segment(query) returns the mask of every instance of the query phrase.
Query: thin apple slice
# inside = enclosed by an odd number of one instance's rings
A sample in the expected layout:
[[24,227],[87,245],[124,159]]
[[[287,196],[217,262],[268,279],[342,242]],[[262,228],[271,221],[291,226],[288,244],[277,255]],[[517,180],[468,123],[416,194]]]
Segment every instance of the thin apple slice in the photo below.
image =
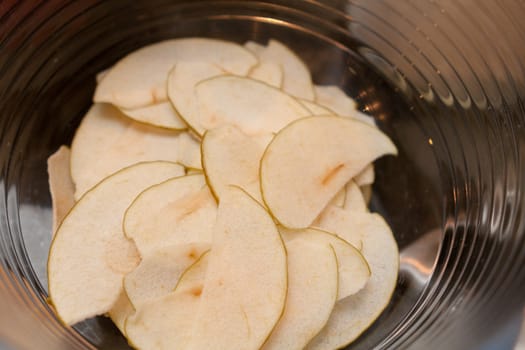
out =
[[191,243],[211,243],[216,216],[217,206],[214,198],[210,192],[203,175],[196,174],[172,179],[148,188],[137,196],[126,211],[123,222],[124,231],[127,237],[133,240],[142,256],[149,256],[162,246]]
[[318,229],[312,228],[297,230],[290,230],[280,226],[279,230],[285,242],[290,242],[297,239],[301,239],[313,244],[317,244],[324,245],[328,244],[332,246],[335,252],[338,263],[338,300],[348,297],[358,292],[363,289],[370,277],[370,269],[366,260],[357,248],[343,239],[332,233]]
[[108,315],[116,326],[124,336],[125,334],[125,326],[127,318],[135,312],[135,310],[125,291],[122,290],[117,300],[113,305],[111,309],[108,311]]
[[205,275],[207,269],[210,250],[202,254],[196,261],[183,272],[174,290],[162,296],[146,301],[137,307],[136,313],[127,319],[125,329],[128,340],[134,347],[142,349],[157,349],[162,350],[166,349],[183,348],[189,340],[191,333],[195,316],[195,310],[199,304],[201,297]]
[[108,177],[83,196],[75,205],[63,221],[56,234],[50,249],[48,264],[49,288],[50,297],[60,318],[67,324],[73,324],[90,317],[108,312],[117,300],[122,289],[123,276],[134,269],[141,260],[133,242],[127,240],[122,231],[122,220],[126,209],[134,198],[145,188],[175,176],[184,174],[184,168],[177,164],[166,162],[147,162],[128,167]]
[[194,263],[200,258],[202,254],[210,249],[210,243],[191,243],[189,244],[180,244],[165,246],[158,249],[143,257],[139,265],[131,272],[126,275],[124,279],[124,289],[131,303],[136,308],[145,302],[168,294],[174,289],[183,273]]
[[329,205],[333,205],[339,207],[343,207],[346,199],[346,190],[347,189],[343,188],[335,195],[329,203]]
[[[346,210],[364,212],[368,212],[367,204],[359,186],[354,182],[356,181],[352,180],[345,186],[346,195],[343,207]],[[323,214],[320,215],[323,216]]]
[[380,215],[368,213],[353,213],[351,214],[357,225],[363,227],[367,233],[363,238],[363,247],[362,252],[369,264],[372,272],[371,277],[365,288],[358,293],[337,303],[326,326],[312,341],[306,349],[331,349],[342,348],[354,340],[374,322],[388,304],[396,285],[399,266],[399,255],[396,242],[389,227]]
[[374,164],[370,164],[364,168],[361,172],[354,177],[354,180],[357,185],[360,186],[370,185],[374,183],[375,177]]
[[202,170],[201,149],[201,142],[196,139],[193,135],[188,132],[179,134],[179,162],[187,168],[195,170]]
[[339,190],[368,164],[380,156],[387,154],[396,154],[397,150],[389,138],[376,128],[355,120],[334,116],[315,116],[298,120],[290,124],[278,133],[269,144],[261,161],[260,174],[263,199],[272,215],[284,226],[291,228],[304,228],[309,226]]
[[242,188],[258,201],[262,203],[260,191],[259,174],[259,165],[264,149],[254,138],[246,135],[237,128],[233,126],[223,126],[223,127],[206,131],[201,145],[203,166],[207,181],[216,198],[220,199],[223,192],[227,190],[229,185],[236,185]]
[[71,178],[70,171],[70,152],[69,148],[65,146],[61,146],[57,151],[48,158],[47,163],[47,168],[49,179],[49,185],[52,202],[53,221],[52,224],[52,235],[54,236],[58,227],[66,215],[75,204],[74,196],[75,186]]
[[258,57],[260,53],[266,49],[266,46],[261,44],[254,41],[247,41],[244,45],[245,48],[249,50],[254,54]]
[[355,226],[355,224],[349,214],[349,210],[331,205],[328,205],[321,213],[312,224],[313,227],[330,232],[332,232],[355,247],[361,250],[362,246],[362,235],[365,234],[361,228]]
[[328,108],[314,102],[308,100],[300,99],[300,102],[309,110],[312,115],[329,115],[336,114]]
[[261,134],[267,134],[279,131],[290,122],[310,114],[308,110],[296,99],[278,89],[256,80],[250,78],[229,75],[215,77],[199,82],[194,89],[199,112],[197,116],[198,120],[187,121],[197,132],[216,128],[227,124],[234,125],[248,135]]
[[273,221],[264,208],[239,187],[230,186],[228,190],[223,192],[219,206],[215,230],[213,247],[210,253],[208,269],[205,279],[200,305],[197,310],[191,340],[188,345],[187,349],[259,349],[268,337],[283,313],[287,291],[287,268],[286,253],[282,239]]
[[270,62],[261,62],[252,68],[249,73],[248,77],[265,83],[269,85],[277,88],[281,88],[283,81],[283,72],[282,67],[278,64]]
[[284,312],[268,340],[262,348],[264,350],[274,350],[278,349],[289,350],[302,350],[314,336],[318,334],[327,322],[337,299],[338,287],[338,266],[334,248],[328,244],[314,244],[302,239],[297,239],[286,243],[288,271],[288,292]]
[[143,107],[131,109],[120,108],[121,112],[135,121],[158,127],[175,130],[185,130],[188,126],[172,106],[170,102],[161,102],[159,103],[153,104]]
[[336,114],[341,116],[353,118],[367,123],[376,126],[374,119],[372,117],[358,111],[356,102],[351,98],[345,94],[343,90],[339,87],[334,85],[329,85],[325,86],[315,85],[316,102],[321,105],[331,110]]
[[196,122],[199,120],[199,111],[194,90],[197,83],[215,77],[228,74],[221,67],[213,63],[201,62],[180,62],[174,66],[169,73],[167,80],[167,93],[170,101],[175,109],[181,117],[197,135],[202,136],[205,130]]
[[90,109],[77,130],[71,146],[71,176],[76,186],[75,199],[79,199],[84,193],[101,180],[120,169],[142,161],[151,161],[162,160],[174,162],[178,161],[178,133],[149,126],[129,120],[115,107],[105,104],[95,104]]
[[123,108],[132,109],[167,101],[166,80],[168,73],[176,63],[201,61],[217,64],[232,74],[244,75],[258,62],[256,57],[248,50],[238,44],[214,39],[198,38],[186,38],[165,41],[147,46],[131,53],[118,62],[98,84],[94,97],[94,102],[107,102]]
[[286,92],[296,97],[312,101],[315,99],[315,95],[310,72],[304,62],[292,51],[286,46],[276,40],[270,40],[267,46],[263,49],[256,45],[246,43],[245,45],[255,53],[261,62],[269,62],[279,64],[283,70],[283,82],[282,89]]

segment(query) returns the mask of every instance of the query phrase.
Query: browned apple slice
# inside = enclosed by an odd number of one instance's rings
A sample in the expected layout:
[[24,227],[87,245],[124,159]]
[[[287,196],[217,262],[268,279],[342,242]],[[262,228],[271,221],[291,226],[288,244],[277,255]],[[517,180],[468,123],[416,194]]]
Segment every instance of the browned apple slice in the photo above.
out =
[[64,219],[53,240],[50,250],[48,264],[49,292],[53,304],[60,318],[67,324],[74,324],[87,318],[108,312],[116,302],[122,290],[123,276],[134,269],[141,260],[134,244],[125,237],[122,228],[123,214],[131,202],[144,188],[163,181],[169,178],[183,174],[184,170],[179,164],[164,162],[147,162],[128,167],[108,177],[83,196]]
[[376,128],[355,120],[334,116],[316,116],[298,120],[290,124],[276,135],[268,146],[261,161],[260,171],[261,187],[263,198],[271,214],[284,226],[291,228],[304,228],[309,226],[342,187],[372,161],[385,154],[396,154],[397,150],[389,138]]

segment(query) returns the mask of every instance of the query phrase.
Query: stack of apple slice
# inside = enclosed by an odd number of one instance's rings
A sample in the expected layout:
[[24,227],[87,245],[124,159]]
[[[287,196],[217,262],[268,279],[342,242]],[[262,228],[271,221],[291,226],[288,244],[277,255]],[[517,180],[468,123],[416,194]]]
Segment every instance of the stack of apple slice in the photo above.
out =
[[49,295],[59,317],[68,326],[97,315],[108,315],[133,346],[140,349],[336,349],[352,342],[381,314],[395,288],[399,260],[397,246],[390,229],[381,216],[368,212],[367,203],[374,178],[373,160],[397,152],[392,142],[375,125],[371,118],[356,111],[354,101],[336,86],[315,86],[306,66],[299,57],[280,42],[271,39],[266,46],[253,42],[242,45],[213,39],[191,38],[161,42],[133,52],[99,76],[93,104],[77,131],[70,149],[62,146],[48,161],[55,235],[48,255]]

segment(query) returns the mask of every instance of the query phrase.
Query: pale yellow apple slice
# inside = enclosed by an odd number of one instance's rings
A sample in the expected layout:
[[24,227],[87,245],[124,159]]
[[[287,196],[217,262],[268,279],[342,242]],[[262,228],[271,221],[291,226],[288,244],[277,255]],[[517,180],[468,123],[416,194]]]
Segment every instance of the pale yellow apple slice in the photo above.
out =
[[163,128],[177,130],[182,130],[187,129],[188,126],[173,107],[170,102],[166,101],[142,107],[131,109],[120,108],[121,112],[135,121]]
[[[345,199],[343,206],[345,210],[364,212],[368,211],[367,204],[359,186],[352,179],[345,187],[346,194]],[[323,216],[323,214],[320,215]]]
[[169,294],[175,287],[184,271],[201,257],[202,254],[210,249],[210,243],[190,243],[164,246],[143,257],[139,265],[131,272],[126,275],[124,279],[124,289],[129,299],[135,308],[147,301]]
[[267,46],[262,49],[259,45],[249,44],[244,44],[256,54],[260,62],[269,62],[279,64],[283,70],[283,80],[282,89],[286,92],[296,97],[312,101],[315,99],[315,95],[310,72],[303,61],[292,51],[286,46],[276,40],[270,40]]
[[339,207],[343,207],[346,199],[346,190],[347,189],[343,188],[335,195],[329,203],[329,205],[333,205]]
[[333,233],[314,228],[310,228],[298,230],[289,230],[280,226],[279,230],[285,242],[290,242],[297,239],[301,239],[313,244],[317,244],[324,245],[328,244],[332,246],[335,252],[338,263],[338,300],[343,299],[358,292],[363,289],[370,277],[370,269],[366,260],[357,248]]
[[187,132],[179,134],[179,150],[178,148],[179,156],[179,163],[183,164],[186,168],[191,169],[198,170],[202,170],[201,151],[201,142],[197,140],[195,136]]
[[71,178],[70,171],[70,152],[69,148],[65,146],[61,146],[58,150],[49,157],[47,161],[47,168],[49,179],[49,185],[52,202],[53,221],[52,224],[52,234],[54,235],[58,227],[63,219],[73,206],[75,202],[74,198],[75,186]]
[[270,62],[260,62],[259,64],[253,67],[248,74],[248,77],[265,83],[269,85],[277,88],[281,88],[283,83],[283,72],[282,67],[278,64]]
[[350,215],[349,216],[350,209],[348,210],[331,205],[328,205],[314,222],[312,226],[335,234],[359,249],[362,249],[362,235],[365,234],[361,228],[355,225]]
[[248,135],[261,134],[267,134],[281,130],[287,124],[302,117],[310,115],[309,111],[295,98],[274,87],[250,78],[228,75],[215,77],[199,82],[194,89],[199,112],[197,120],[187,121],[196,131],[213,129],[227,124],[234,125]]
[[295,121],[279,132],[269,144],[261,161],[260,173],[262,194],[269,211],[282,225],[292,228],[304,228],[309,226],[338,191],[353,177],[375,159],[386,154],[396,154],[397,150],[388,137],[376,128],[355,120],[334,116],[315,116]]
[[198,260],[186,269],[180,278],[174,291],[147,301],[138,306],[136,312],[127,319],[125,326],[126,335],[130,344],[139,349],[156,349],[163,350],[184,348],[191,335],[196,310],[200,302],[209,255],[209,251],[202,254]]
[[108,315],[111,319],[115,325],[120,331],[125,336],[125,325],[128,317],[133,314],[135,310],[124,289],[123,288],[117,300],[113,305],[111,309],[108,311]]
[[212,242],[213,228],[215,223],[217,208],[216,201],[210,192],[203,175],[196,174],[172,179],[151,187],[140,193],[126,211],[123,222],[123,226],[126,236],[134,241],[142,256],[148,256],[161,247],[169,245],[191,243],[208,243]]
[[125,237],[122,231],[122,223],[124,212],[131,202],[144,188],[184,173],[183,167],[177,164],[166,162],[148,162],[138,164],[121,170],[107,178],[85,194],[64,219],[55,236],[50,249],[48,264],[49,291],[52,302],[60,318],[67,324],[73,324],[90,317],[108,312],[117,300],[122,289],[123,276],[138,265],[140,258],[134,244]]
[[196,122],[199,120],[199,111],[194,90],[197,83],[211,78],[228,74],[221,67],[215,64],[207,62],[181,62],[175,65],[168,74],[167,81],[167,92],[170,102],[181,117],[197,135],[202,136],[205,130]]
[[260,53],[266,49],[266,46],[261,44],[254,41],[247,41],[244,45],[245,48],[249,50],[254,54],[258,57]]
[[337,302],[330,318],[324,329],[312,341],[306,349],[331,349],[342,348],[354,340],[374,322],[388,304],[396,285],[399,266],[399,255],[396,242],[389,227],[380,215],[367,213],[351,213],[356,224],[364,228],[367,233],[363,238],[363,247],[362,252],[369,264],[372,272],[371,277],[364,289],[352,296]]
[[176,132],[153,127],[129,120],[115,107],[105,104],[94,104],[85,116],[76,132],[71,148],[71,175],[76,187],[75,197],[77,200],[89,189],[104,178],[118,170],[138,162],[162,160],[175,162],[179,159],[178,148],[179,141]]
[[312,115],[327,115],[336,114],[328,108],[325,107],[312,101],[307,100],[303,99],[300,99],[300,102],[309,110]]
[[287,268],[286,253],[282,239],[273,221],[264,208],[239,187],[230,186],[228,190],[223,192],[219,206],[212,250],[211,250],[200,304],[197,310],[191,339],[186,349],[259,349],[268,337],[283,313],[287,291]]
[[169,72],[176,63],[202,61],[217,64],[233,74],[245,75],[258,62],[256,57],[248,50],[238,44],[214,39],[198,38],[185,38],[165,41],[146,46],[129,54],[117,63],[100,82],[95,92],[94,102],[107,102],[123,108],[133,109],[161,102],[167,101],[166,80]]
[[253,137],[248,136],[234,126],[224,126],[219,128],[210,130],[205,133],[201,146],[203,165],[207,181],[216,198],[220,199],[223,192],[228,189],[228,185],[236,185],[242,188],[258,201],[262,202],[260,191],[259,174],[259,165],[264,149]]
[[334,85],[329,85],[325,86],[315,85],[316,102],[319,104],[331,110],[336,114],[341,116],[353,118],[367,123],[376,126],[374,119],[372,117],[358,111],[356,102],[351,98],[345,94],[343,90],[339,87]]
[[337,299],[338,287],[338,266],[334,248],[328,244],[313,244],[306,240],[298,239],[286,243],[288,271],[288,292],[284,312],[268,340],[262,348],[264,350],[302,350],[314,336],[318,334],[328,320]]
[[373,164],[369,164],[358,174],[354,177],[354,180],[357,185],[360,186],[370,185],[374,183],[375,177],[375,173]]

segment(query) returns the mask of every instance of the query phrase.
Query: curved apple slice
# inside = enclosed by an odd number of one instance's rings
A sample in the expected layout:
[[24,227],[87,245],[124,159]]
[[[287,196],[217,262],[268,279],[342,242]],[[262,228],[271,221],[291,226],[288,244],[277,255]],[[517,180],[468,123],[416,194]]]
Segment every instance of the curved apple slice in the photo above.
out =
[[280,226],[279,230],[285,242],[290,242],[299,239],[304,240],[312,244],[331,245],[335,252],[338,263],[338,300],[343,299],[358,292],[363,289],[370,277],[370,269],[366,260],[357,248],[343,239],[332,233],[314,228],[310,228],[299,230],[289,230]]
[[338,266],[334,249],[328,244],[314,244],[302,239],[297,239],[286,243],[288,271],[288,290],[284,313],[267,341],[262,348],[263,350],[278,349],[289,350],[294,349],[299,350],[304,348],[314,336],[318,334],[328,320],[337,299],[338,287]]
[[290,122],[305,116],[309,116],[310,112],[295,98],[278,89],[256,80],[248,78],[228,75],[215,77],[199,82],[195,87],[195,94],[199,112],[194,120],[186,120],[196,131],[209,130],[227,124],[234,125],[248,135],[261,134],[267,134],[279,131]]
[[126,236],[134,241],[138,250],[142,256],[149,256],[162,246],[178,244],[195,243],[210,243],[212,239],[213,229],[216,217],[217,205],[214,198],[210,192],[203,175],[197,174],[171,179],[146,189],[136,197],[127,210],[124,217],[123,226]]
[[360,186],[370,185],[374,183],[375,177],[375,173],[373,164],[370,164],[364,168],[361,172],[354,177],[354,180],[357,185]]
[[328,205],[333,205],[339,207],[343,207],[346,199],[346,189],[343,187],[331,200]]
[[359,249],[362,249],[362,235],[365,234],[361,228],[356,226],[351,217],[348,210],[331,205],[328,205],[322,212],[312,225],[312,226],[335,234]]
[[[363,212],[368,212],[367,204],[359,186],[352,180],[345,186],[346,195],[343,207],[346,210],[356,211]],[[323,216],[323,214],[320,215]]]
[[202,254],[210,249],[210,243],[191,243],[189,244],[179,244],[162,247],[143,257],[139,265],[131,272],[126,275],[124,279],[124,289],[130,301],[135,308],[147,301],[169,294],[175,287],[184,272],[202,256]]
[[287,266],[286,253],[282,239],[273,221],[264,208],[239,187],[230,186],[228,190],[223,193],[219,206],[212,250],[210,251],[209,262],[201,298],[201,304],[197,310],[191,340],[188,345],[187,349],[259,349],[268,337],[283,313],[287,290]]
[[203,62],[180,62],[173,67],[168,76],[167,81],[167,92],[169,99],[173,106],[182,118],[197,135],[201,136],[205,131],[198,122],[199,118],[199,111],[194,90],[197,83],[215,77],[228,74],[221,67],[215,64]]
[[120,108],[121,112],[135,121],[158,127],[175,130],[182,130],[187,129],[187,125],[177,112],[172,106],[170,102],[161,102],[159,103],[153,104],[143,107],[131,109]]
[[168,73],[176,63],[181,62],[205,61],[211,63],[217,64],[233,74],[245,75],[257,62],[257,58],[248,50],[238,44],[214,39],[200,38],[186,38],[165,41],[144,47],[129,54],[117,63],[100,82],[95,92],[94,102],[107,102],[123,108],[132,109],[146,106],[160,102],[167,101],[166,80]]
[[108,311],[108,315],[111,319],[115,325],[120,331],[124,335],[126,335],[125,326],[128,317],[133,314],[135,310],[125,291],[122,290],[117,300],[113,305],[111,309]]
[[370,116],[358,111],[356,102],[348,96],[345,93],[340,87],[333,85],[319,86],[321,85],[315,85],[316,102],[321,105],[331,110],[336,114],[341,116],[353,118],[374,126],[376,125],[374,119]]
[[203,166],[208,184],[217,199],[220,199],[222,194],[228,187],[228,185],[236,185],[242,188],[258,201],[262,202],[260,191],[259,172],[259,165],[264,149],[257,141],[241,132],[240,130],[233,126],[223,126],[223,127],[207,131],[204,136],[201,145]]
[[108,312],[117,300],[122,289],[123,276],[135,268],[140,261],[135,245],[125,237],[122,231],[122,220],[126,209],[134,198],[145,188],[175,176],[179,176],[184,173],[183,167],[177,164],[165,162],[140,163],[122,170],[105,179],[84,195],[68,214],[60,226],[51,245],[48,262],[49,290],[52,302],[60,318],[67,324],[73,324],[90,317]]
[[183,348],[190,339],[196,309],[200,302],[210,251],[206,251],[190,266],[185,270],[178,281],[174,291],[160,297],[146,301],[137,307],[135,314],[128,318],[125,325],[125,330],[128,340],[134,347],[142,349],[166,349]]
[[258,45],[250,44],[246,43],[245,46],[252,50],[258,57],[260,62],[269,62],[279,64],[283,70],[283,80],[282,89],[287,93],[296,97],[308,100],[313,101],[315,97],[314,89],[309,69],[301,59],[291,50],[286,46],[276,40],[270,40],[267,46],[262,48]]
[[316,116],[298,120],[290,124],[276,135],[268,146],[261,160],[260,172],[262,196],[271,214],[284,226],[291,228],[304,228],[309,226],[338,191],[367,165],[380,156],[387,154],[396,154],[397,150],[389,138],[376,128],[355,120],[334,116]]
[[321,105],[311,101],[303,99],[299,101],[309,110],[312,115],[330,115],[335,113],[328,108],[327,108]]
[[201,149],[201,142],[196,139],[193,135],[188,132],[179,134],[179,162],[187,168],[194,170],[202,170]]
[[132,121],[126,117],[115,107],[105,104],[94,104],[85,116],[75,134],[71,148],[71,176],[76,186],[75,199],[79,199],[86,191],[103,179],[118,170],[139,162],[163,160],[177,162],[179,157],[178,150],[178,133],[153,127]]
[[265,83],[269,85],[277,88],[281,88],[283,81],[283,71],[281,66],[275,63],[267,62],[261,62],[252,68],[249,73],[248,77]]
[[54,236],[58,227],[66,215],[75,204],[74,196],[75,186],[71,178],[70,171],[70,152],[69,148],[65,146],[61,146],[57,151],[48,158],[47,163],[47,168],[49,180],[49,186],[52,202],[53,221],[52,224],[52,235]]
[[367,213],[352,213],[351,215],[354,219],[367,233],[363,238],[363,247],[362,252],[369,264],[372,272],[371,277],[365,288],[358,293],[336,303],[331,316],[326,326],[312,341],[306,349],[330,349],[343,348],[354,340],[372,324],[386,307],[396,286],[399,266],[399,254],[396,242],[389,227],[380,215]]

